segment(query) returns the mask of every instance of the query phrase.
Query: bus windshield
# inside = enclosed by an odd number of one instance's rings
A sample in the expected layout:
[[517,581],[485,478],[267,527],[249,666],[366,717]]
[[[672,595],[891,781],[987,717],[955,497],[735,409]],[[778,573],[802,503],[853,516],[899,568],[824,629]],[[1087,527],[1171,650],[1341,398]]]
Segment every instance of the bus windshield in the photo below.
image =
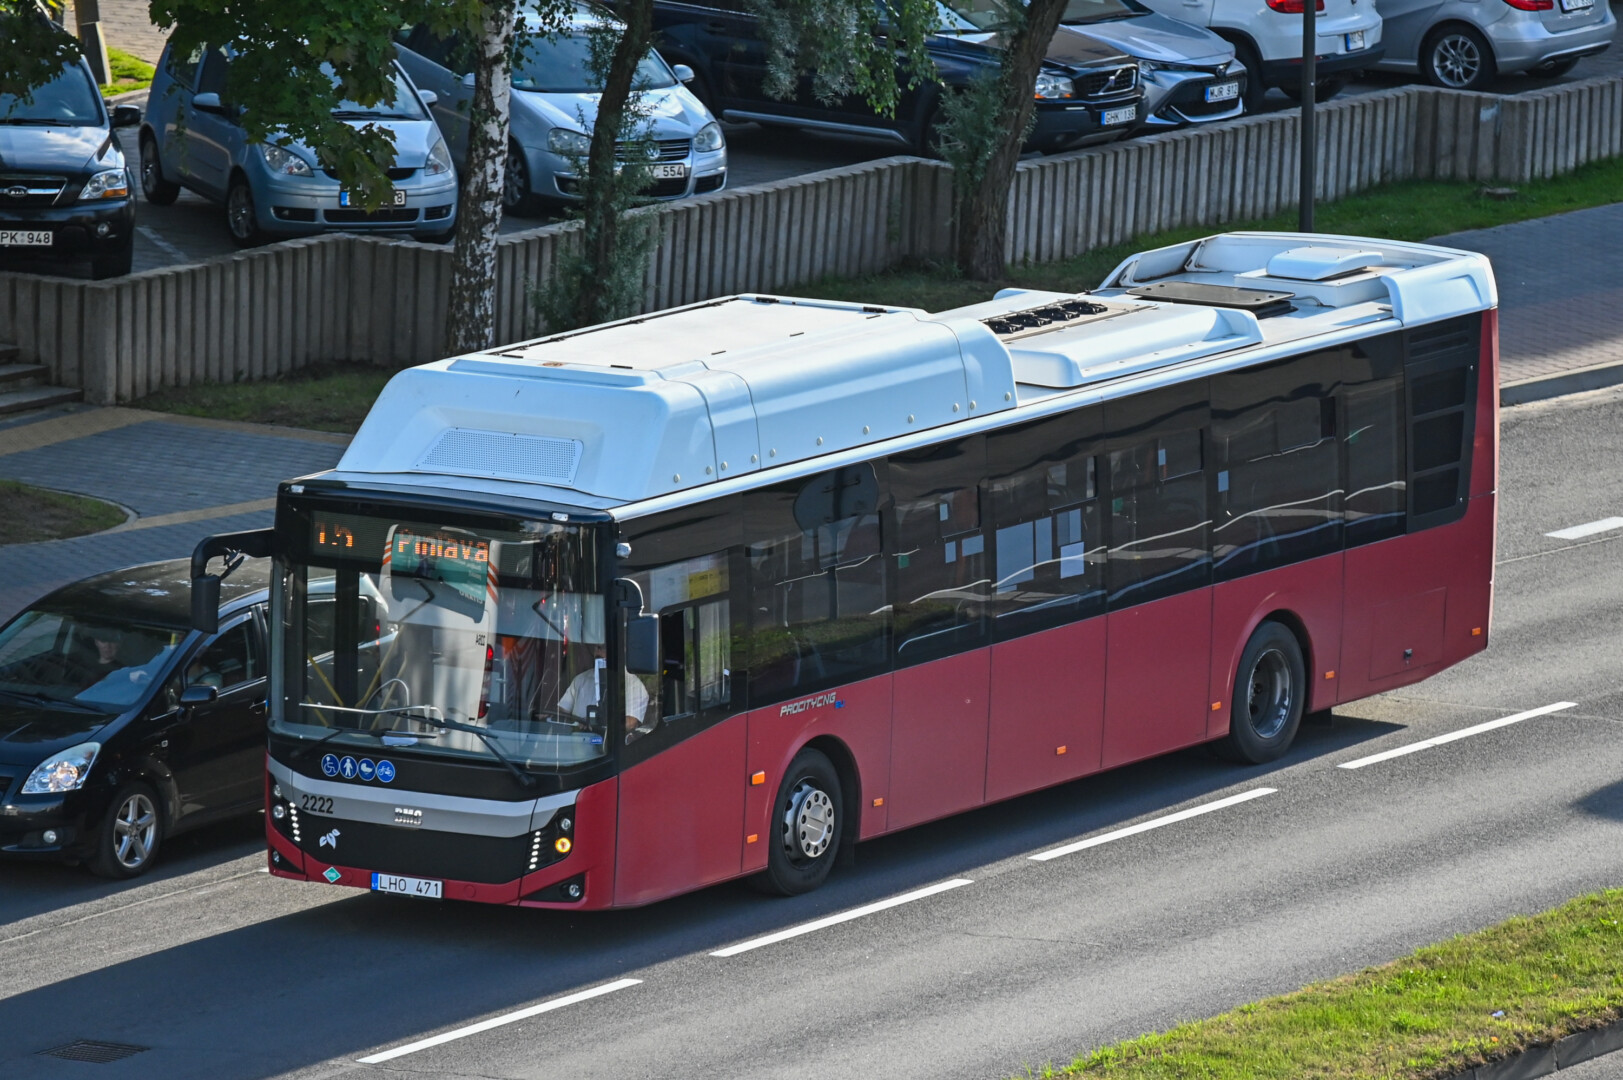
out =
[[533,522],[502,529],[443,520],[417,520],[315,510],[299,519],[294,555],[276,583],[275,616],[279,621],[279,707],[271,718],[273,732],[335,745],[323,768],[347,750],[414,747],[416,752],[483,760],[524,769],[560,769],[599,759],[607,752],[604,673],[605,611],[594,533],[588,528]]

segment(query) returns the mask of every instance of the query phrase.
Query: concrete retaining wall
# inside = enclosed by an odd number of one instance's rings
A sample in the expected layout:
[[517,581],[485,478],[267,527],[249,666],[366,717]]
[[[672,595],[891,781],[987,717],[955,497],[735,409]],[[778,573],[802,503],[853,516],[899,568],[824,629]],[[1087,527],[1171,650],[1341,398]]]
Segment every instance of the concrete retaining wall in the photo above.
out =
[[[409,242],[329,234],[100,283],[0,273],[0,339],[18,344],[24,362],[47,364],[59,384],[82,388],[93,403],[127,402],[164,386],[263,379],[325,361],[359,361],[399,368],[439,357],[450,272],[448,249]],[[907,259],[945,257],[952,245],[950,173],[942,164],[899,156],[804,177],[652,207],[661,238],[647,275],[645,309],[652,310],[742,291],[784,291],[821,277],[876,273]],[[1274,215],[1296,204],[1298,117],[1289,111],[1022,162],[1010,196],[1007,256],[1013,262],[1059,259],[1177,226],[1213,226]],[[1402,178],[1525,181],[1565,173],[1588,161],[1623,155],[1623,77],[1578,82],[1512,97],[1408,87],[1335,101],[1320,107],[1318,198],[1329,201]],[[549,277],[577,229],[566,223],[502,237],[498,257],[497,338],[514,342],[543,332],[527,294]]]

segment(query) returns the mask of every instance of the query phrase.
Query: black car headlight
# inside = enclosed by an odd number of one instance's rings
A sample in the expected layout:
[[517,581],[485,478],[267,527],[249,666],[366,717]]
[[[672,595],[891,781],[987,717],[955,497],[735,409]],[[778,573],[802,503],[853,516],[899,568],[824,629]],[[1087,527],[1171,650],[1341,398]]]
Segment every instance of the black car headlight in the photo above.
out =
[[73,791],[82,787],[101,747],[101,743],[87,742],[70,748],[48,758],[30,773],[21,790],[21,794],[47,794]]

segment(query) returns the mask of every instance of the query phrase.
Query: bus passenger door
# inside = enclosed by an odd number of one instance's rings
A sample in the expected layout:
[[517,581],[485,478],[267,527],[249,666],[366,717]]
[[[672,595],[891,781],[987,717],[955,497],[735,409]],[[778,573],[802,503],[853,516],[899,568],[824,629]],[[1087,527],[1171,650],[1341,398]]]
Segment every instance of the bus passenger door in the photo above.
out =
[[896,650],[888,826],[896,829],[978,806],[984,802],[991,675],[986,613],[989,567],[979,503],[979,480],[985,471],[984,437],[976,436],[894,456],[888,462],[895,508],[894,607]]
[[659,674],[624,675],[626,716],[608,722],[609,737],[622,743],[615,878],[615,904],[642,904],[739,875],[741,869],[747,723],[742,708],[742,687],[733,680],[734,617],[742,606],[734,592],[740,583],[737,499],[723,499],[635,521],[630,543],[632,554],[619,571],[640,586],[644,612],[659,617]]
[[1206,737],[1212,601],[1205,435],[1210,410],[1204,381],[1108,402],[1106,467],[1109,529],[1106,699],[1102,765],[1109,768],[1203,741]]

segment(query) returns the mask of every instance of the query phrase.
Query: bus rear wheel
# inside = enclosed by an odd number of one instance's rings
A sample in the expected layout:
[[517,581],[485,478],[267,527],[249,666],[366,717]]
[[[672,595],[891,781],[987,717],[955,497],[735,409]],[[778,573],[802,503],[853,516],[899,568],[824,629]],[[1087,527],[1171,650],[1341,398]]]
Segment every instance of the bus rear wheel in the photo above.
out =
[[1226,756],[1241,762],[1260,764],[1276,760],[1288,750],[1299,729],[1306,699],[1306,671],[1301,649],[1294,634],[1281,623],[1268,621],[1257,628],[1244,650],[1236,674],[1229,735],[1222,748]]
[[838,854],[843,820],[842,790],[838,774],[827,757],[818,750],[802,750],[791,762],[774,804],[770,826],[767,868],[754,881],[762,891],[786,896],[804,893],[820,886],[827,877]]

